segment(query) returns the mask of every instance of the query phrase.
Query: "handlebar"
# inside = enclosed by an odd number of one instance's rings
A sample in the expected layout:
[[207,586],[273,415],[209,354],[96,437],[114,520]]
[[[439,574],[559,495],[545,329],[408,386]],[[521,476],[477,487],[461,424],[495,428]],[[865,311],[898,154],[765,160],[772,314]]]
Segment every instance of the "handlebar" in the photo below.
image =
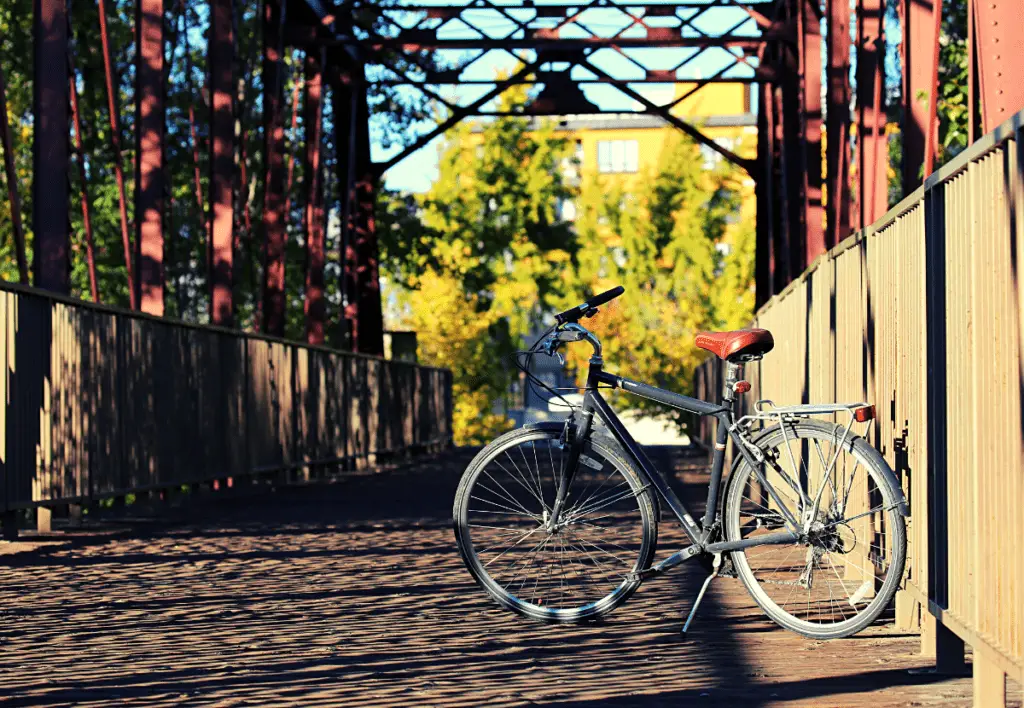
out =
[[621,286],[617,286],[591,298],[586,301],[555,316],[555,320],[561,325],[571,322],[575,322],[582,318],[587,316],[590,311],[608,302],[622,294],[625,289]]

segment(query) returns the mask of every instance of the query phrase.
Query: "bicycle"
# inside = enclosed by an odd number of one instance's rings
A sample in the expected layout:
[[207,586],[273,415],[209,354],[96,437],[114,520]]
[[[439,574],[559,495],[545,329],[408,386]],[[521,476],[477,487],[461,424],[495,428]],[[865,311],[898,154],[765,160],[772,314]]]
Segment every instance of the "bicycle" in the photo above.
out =
[[[531,618],[552,622],[585,622],[605,616],[626,601],[644,581],[691,559],[701,561],[708,572],[681,630],[686,634],[711,581],[721,575],[738,576],[756,603],[776,624],[809,637],[827,639],[851,636],[871,624],[890,603],[901,581],[906,557],[906,503],[897,478],[881,454],[853,430],[854,422],[870,423],[875,409],[867,403],[777,406],[770,401],[758,401],[752,414],[736,418],[736,396],[751,390],[742,377],[743,365],[762,358],[775,346],[771,333],[759,329],[697,334],[695,344],[727,362],[721,402],[714,403],[671,392],[604,371],[600,339],[578,323],[624,291],[620,285],[556,316],[556,324],[526,353],[556,355],[559,346],[585,340],[592,348],[582,405],[564,421],[528,425],[498,437],[479,452],[463,474],[454,500],[453,521],[458,548],[474,580],[501,606]],[[705,510],[699,524],[623,425],[598,388],[615,388],[718,421]],[[680,523],[691,544],[653,565],[662,501]],[[730,439],[737,453],[728,476],[722,481],[726,447]],[[849,415],[845,425],[810,418],[816,415]]]

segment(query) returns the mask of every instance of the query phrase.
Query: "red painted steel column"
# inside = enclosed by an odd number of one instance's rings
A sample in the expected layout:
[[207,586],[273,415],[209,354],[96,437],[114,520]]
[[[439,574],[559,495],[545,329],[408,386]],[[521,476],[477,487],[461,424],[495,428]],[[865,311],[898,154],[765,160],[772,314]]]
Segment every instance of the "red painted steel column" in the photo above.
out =
[[264,229],[264,267],[262,309],[260,326],[264,333],[280,336],[284,335],[285,315],[285,252],[287,241],[285,218],[284,172],[284,131],[282,119],[283,61],[283,27],[286,9],[285,0],[265,0],[263,21],[264,39],[263,73],[264,81],[264,130],[265,190],[263,219]]
[[932,0],[902,0],[903,44],[901,50],[903,65],[903,99],[904,107],[902,131],[902,191],[905,196],[921,185],[926,143],[930,99],[917,97],[930,94],[933,56],[934,28]]
[[354,350],[366,354],[383,355],[383,332],[382,309],[378,265],[379,254],[374,214],[378,177],[374,172],[370,157],[369,116],[365,82],[359,81],[354,89],[360,103],[355,117],[357,137],[355,159],[357,168],[355,185],[354,242],[357,261],[356,274],[356,301],[358,314]]
[[791,244],[791,205],[789,189],[791,179],[787,135],[786,117],[784,109],[783,90],[781,86],[773,86],[771,94],[774,123],[774,156],[776,169],[775,182],[776,186],[774,199],[775,227],[774,235],[775,239],[774,284],[774,292],[781,292],[796,274],[793,269],[793,250]]
[[19,195],[17,177],[14,161],[13,146],[8,119],[6,93],[6,82],[2,67],[0,65],[0,141],[2,145],[5,172],[16,253],[20,281],[26,285],[29,281],[28,266],[26,256],[24,232],[21,216],[21,205]]
[[305,168],[306,194],[305,225],[307,256],[305,305],[307,342],[314,345],[323,344],[325,337],[324,331],[326,304],[324,293],[324,258],[325,236],[322,150],[323,98],[323,77],[325,61],[325,54],[322,49],[317,57],[313,51],[307,54],[305,68],[306,73],[304,111],[305,139]]
[[135,216],[140,255],[138,270],[141,311],[161,317],[164,313],[164,244],[163,227],[164,177],[164,156],[163,143],[165,115],[163,77],[164,49],[163,24],[164,0],[138,0],[136,22],[136,132],[137,146],[136,203]]
[[883,31],[883,9],[881,0],[859,0],[858,14],[857,75],[858,168],[860,223],[862,228],[874,222],[887,211],[887,155],[885,130],[886,120],[885,108],[882,101],[885,74],[884,65],[885,43]]
[[99,298],[95,257],[94,235],[92,230],[90,205],[87,186],[87,175],[83,145],[82,132],[78,102],[75,71],[69,54],[69,83],[72,118],[75,140],[74,146],[77,160],[80,185],[80,198],[84,229],[86,238],[87,258],[90,286],[90,293],[94,302],[100,302]]
[[211,20],[209,50],[209,85],[211,94],[210,155],[210,240],[212,248],[211,287],[211,323],[228,327],[233,324],[233,300],[232,296],[234,207],[233,200],[234,148],[234,100],[235,92],[234,71],[233,0],[211,0]]
[[924,163],[922,174],[926,177],[932,173],[937,166],[938,154],[938,124],[937,101],[939,86],[940,43],[941,35],[943,4],[942,0],[934,0],[932,21],[933,27],[931,47],[932,59],[930,63],[929,96],[935,96],[936,100],[928,102],[928,117],[925,146]]
[[805,196],[804,201],[805,247],[804,262],[810,265],[825,249],[825,219],[822,195],[822,147],[821,143],[822,125],[821,80],[822,60],[821,56],[822,40],[819,20],[810,0],[801,0],[800,5],[802,12],[802,37],[801,76],[803,83],[801,95],[804,125],[805,157]]
[[114,168],[118,191],[121,229],[130,306],[136,310],[137,304],[134,265],[134,256],[129,231],[122,159],[123,152],[121,141],[120,117],[117,102],[118,88],[114,79],[106,11],[105,0],[98,0],[99,16],[109,118],[111,147],[114,154]]
[[1024,64],[1024,30],[1021,23],[1021,6],[1019,0],[984,0],[975,3],[975,37],[978,57],[983,131],[988,133],[1024,107],[1024,83],[1020,76],[1020,69]]
[[[785,200],[783,205],[787,227],[786,241],[787,246],[788,280],[792,280],[807,267],[806,228],[804,221],[806,214],[806,170],[807,158],[802,110],[803,106],[801,91],[799,44],[781,47],[782,79],[780,89],[780,100],[783,135],[783,164],[785,172],[784,194]],[[794,14],[799,11],[799,0],[791,4]]]
[[848,0],[827,0],[826,5],[828,31],[827,102],[827,213],[826,248],[830,248],[850,235],[849,147],[850,105],[851,93],[849,76],[850,62],[850,9]]
[[[293,83],[291,95],[291,107],[290,134],[295,135],[297,127],[300,102],[299,98],[305,82],[305,77],[298,77]],[[288,157],[287,178],[285,186],[285,215],[286,223],[291,214],[292,190],[294,182],[295,151],[291,151]],[[296,52],[292,57],[297,66],[298,56]]]
[[37,287],[61,293],[70,292],[70,262],[68,172],[69,145],[67,52],[68,48],[66,5],[64,0],[34,0],[34,63],[33,102],[34,122],[33,145],[33,186],[34,282]]
[[758,106],[757,122],[758,128],[757,157],[758,171],[755,189],[757,214],[756,225],[755,275],[755,302],[758,307],[768,301],[773,293],[773,249],[771,208],[772,204],[772,160],[770,114],[769,109],[770,86],[763,84],[757,84]]
[[337,178],[339,186],[341,237],[339,241],[339,261],[340,267],[339,288],[342,306],[342,340],[350,350],[354,347],[354,327],[352,319],[355,308],[351,301],[355,291],[355,253],[352,238],[352,216],[354,197],[355,167],[354,162],[355,147],[354,118],[358,106],[350,72],[342,72],[333,93],[335,141],[337,153]]

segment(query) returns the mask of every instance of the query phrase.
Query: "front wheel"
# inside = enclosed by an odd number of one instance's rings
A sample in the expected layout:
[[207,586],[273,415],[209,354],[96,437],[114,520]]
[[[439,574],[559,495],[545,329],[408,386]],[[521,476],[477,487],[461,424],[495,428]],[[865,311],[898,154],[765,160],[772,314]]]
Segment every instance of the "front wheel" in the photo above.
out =
[[569,488],[555,529],[548,523],[560,481],[565,473],[569,450],[559,445],[560,429],[528,428],[510,432],[487,445],[468,466],[457,490],[453,513],[457,544],[468,569],[483,589],[500,605],[531,618],[555,622],[580,622],[606,615],[627,599],[640,584],[638,572],[647,568],[655,552],[657,527],[651,492],[609,439],[594,435],[584,442],[578,469]]
[[756,546],[731,553],[737,573],[756,603],[779,625],[812,638],[829,639],[850,636],[870,625],[890,603],[901,581],[906,557],[906,534],[902,508],[903,501],[887,463],[864,439],[852,435],[843,442],[843,427],[820,421],[790,421],[765,431],[754,441],[766,458],[762,468],[768,486],[763,486],[745,459],[740,461],[729,483],[725,508],[725,532],[727,540],[736,541],[787,530],[786,517],[799,521],[804,536],[799,543]]

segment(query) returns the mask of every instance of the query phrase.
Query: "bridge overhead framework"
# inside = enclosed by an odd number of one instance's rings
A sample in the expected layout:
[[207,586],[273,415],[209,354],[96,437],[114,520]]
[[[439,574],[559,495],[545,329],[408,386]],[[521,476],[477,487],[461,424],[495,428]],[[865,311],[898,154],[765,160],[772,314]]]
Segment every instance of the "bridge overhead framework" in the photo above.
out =
[[[938,32],[943,0],[899,0],[896,27],[879,0],[831,0],[690,0],[686,2],[552,2],[472,0],[466,3],[436,4],[267,0],[262,5],[263,164],[257,170],[263,189],[262,223],[255,229],[263,262],[260,329],[281,336],[285,319],[286,211],[292,199],[285,153],[284,57],[291,47],[305,51],[305,111],[304,184],[294,187],[307,207],[303,220],[306,257],[305,311],[309,343],[322,343],[324,328],[335,318],[353,352],[382,353],[382,326],[373,202],[384,171],[467,116],[495,115],[495,99],[516,84],[543,85],[526,112],[540,114],[600,111],[579,88],[603,83],[745,169],[757,183],[758,231],[756,275],[759,304],[780,291],[821,254],[889,210],[887,114],[901,114],[903,195],[910,194],[935,167],[937,123],[934,101],[938,84]],[[74,47],[69,44],[68,10],[63,0],[39,0],[34,7],[34,59],[36,70],[33,196],[34,282],[40,287],[66,294],[70,271],[68,166],[74,151],[70,145],[69,115],[80,133],[74,90]],[[167,195],[163,141],[166,116],[164,51],[173,39],[161,18],[185,5],[139,0],[136,27],[137,158],[134,233],[129,233],[120,165],[122,227],[132,305],[157,316],[163,313]],[[209,308],[213,324],[233,323],[233,261],[239,248],[238,211],[249,207],[235,185],[240,169],[236,126],[238,73],[233,0],[209,0],[209,190],[207,212]],[[1014,78],[1024,59],[1024,44],[1014,0],[969,1],[969,132],[972,137],[991,130],[1024,105],[1024,84]],[[671,111],[682,98],[660,103],[644,92],[645,84],[688,83],[683,99],[713,82],[743,82],[756,86],[758,125],[757,159],[736,156]],[[410,141],[407,149],[377,164],[370,159],[369,106],[383,88],[413,87],[448,113],[438,126]],[[330,313],[324,297],[324,232],[331,205],[324,203],[324,144],[334,144],[342,231],[339,247],[341,306]],[[902,106],[888,106],[886,38],[901,34]],[[495,51],[516,59],[521,68],[503,79],[474,79],[473,69]],[[21,279],[29,279],[16,180],[7,179]],[[0,126],[8,176],[12,174],[10,131],[5,106]],[[655,66],[643,52],[676,49],[678,60]],[[481,85],[469,98],[453,99],[445,87]],[[329,92],[334,135],[324,135],[322,113]],[[851,88],[851,67],[855,65],[856,96]],[[104,52],[110,64],[104,24]],[[111,100],[112,127],[118,123]]]

